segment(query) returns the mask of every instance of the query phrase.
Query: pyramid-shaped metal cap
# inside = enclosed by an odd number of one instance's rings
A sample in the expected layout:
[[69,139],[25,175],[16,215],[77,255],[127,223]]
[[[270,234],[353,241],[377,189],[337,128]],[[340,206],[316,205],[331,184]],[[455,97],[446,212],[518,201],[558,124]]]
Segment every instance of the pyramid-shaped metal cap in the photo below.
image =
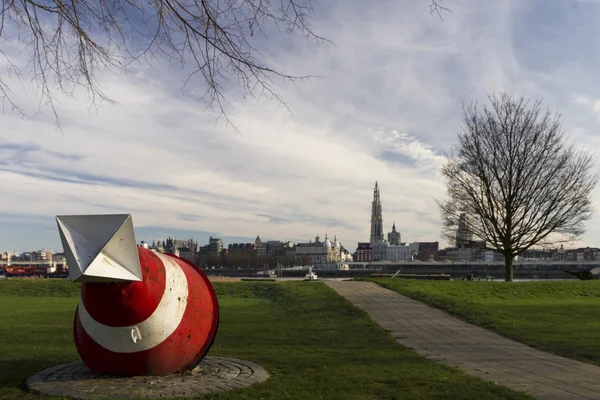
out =
[[142,274],[131,214],[113,214],[111,215],[81,215],[57,216],[56,219],[69,271],[69,278],[75,282],[103,282],[126,281],[142,281]]

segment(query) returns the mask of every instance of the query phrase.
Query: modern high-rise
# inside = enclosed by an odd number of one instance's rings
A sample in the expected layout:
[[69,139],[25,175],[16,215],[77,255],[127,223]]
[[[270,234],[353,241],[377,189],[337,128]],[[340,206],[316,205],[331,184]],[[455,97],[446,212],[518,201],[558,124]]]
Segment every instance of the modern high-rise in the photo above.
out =
[[473,241],[473,234],[469,226],[469,222],[468,217],[466,213],[461,213],[459,217],[458,228],[456,234],[456,246],[460,246],[468,244]]
[[372,204],[371,223],[371,227],[370,242],[372,246],[377,243],[384,241],[383,229],[382,212],[382,208],[378,184],[376,181],[375,185],[373,199]]
[[214,253],[219,254],[222,252],[223,248],[223,244],[222,239],[210,236],[209,241],[209,246],[210,252]]

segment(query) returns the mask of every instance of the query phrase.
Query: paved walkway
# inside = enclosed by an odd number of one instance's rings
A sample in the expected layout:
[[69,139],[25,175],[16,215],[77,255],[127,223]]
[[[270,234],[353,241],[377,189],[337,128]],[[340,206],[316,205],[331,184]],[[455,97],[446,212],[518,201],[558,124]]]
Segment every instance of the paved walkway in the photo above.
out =
[[467,373],[532,395],[542,400],[600,399],[600,367],[556,356],[530,347],[503,337],[479,327],[465,322],[444,312],[381,287],[372,282],[344,281],[326,281],[327,285],[335,290],[351,302],[365,311],[383,328],[391,332],[398,343],[411,348],[430,359],[461,369]]

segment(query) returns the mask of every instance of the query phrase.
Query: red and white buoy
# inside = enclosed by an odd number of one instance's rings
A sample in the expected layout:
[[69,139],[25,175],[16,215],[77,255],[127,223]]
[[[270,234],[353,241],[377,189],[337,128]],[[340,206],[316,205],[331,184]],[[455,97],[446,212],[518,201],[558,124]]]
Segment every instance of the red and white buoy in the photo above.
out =
[[125,375],[165,375],[191,369],[199,363],[211,346],[218,328],[219,314],[217,297],[207,277],[193,263],[175,256],[156,252],[135,244],[131,215],[95,215],[91,216],[58,216],[57,220],[71,280],[82,283],[81,294],[74,321],[75,344],[82,359],[92,372]]

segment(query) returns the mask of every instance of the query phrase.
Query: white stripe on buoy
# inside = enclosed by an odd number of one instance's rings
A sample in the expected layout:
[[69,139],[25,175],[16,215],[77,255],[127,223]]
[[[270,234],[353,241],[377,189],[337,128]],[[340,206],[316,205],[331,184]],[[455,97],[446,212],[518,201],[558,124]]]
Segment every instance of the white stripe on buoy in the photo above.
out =
[[102,324],[94,320],[87,311],[81,298],[79,302],[79,318],[84,329],[93,340],[105,349],[119,353],[132,353],[151,349],[164,341],[174,332],[181,322],[187,305],[188,293],[188,285],[186,276],[180,267],[172,258],[162,254],[156,253],[163,263],[165,268],[166,277],[165,281],[166,285],[162,298],[153,314],[141,323],[122,327],[113,327]]

